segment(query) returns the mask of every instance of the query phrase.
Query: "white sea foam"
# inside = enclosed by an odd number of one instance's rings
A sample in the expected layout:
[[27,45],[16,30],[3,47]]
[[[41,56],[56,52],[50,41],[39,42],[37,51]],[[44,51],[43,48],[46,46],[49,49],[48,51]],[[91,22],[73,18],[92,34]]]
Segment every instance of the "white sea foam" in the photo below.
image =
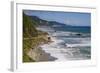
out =
[[41,46],[44,51],[48,53],[50,53],[50,55],[58,59],[55,61],[64,61],[68,59],[63,56],[65,55],[61,53],[61,50],[64,50],[60,48],[57,44],[57,43],[62,42],[61,40],[57,40],[54,38],[52,38],[54,42],[49,44],[46,44]]
[[44,26],[40,26],[42,27],[38,27],[35,29],[40,30],[46,32],[53,32],[54,31],[53,28],[48,27]]
[[69,36],[73,33],[70,32],[58,31],[54,33],[53,32],[52,36]]
[[[41,27],[43,28],[40,27],[36,29],[43,31],[48,32],[51,37],[51,38],[53,42],[48,44],[41,45],[41,47],[45,52],[50,54],[52,56],[58,59],[54,61],[62,61],[71,60],[78,59],[76,60],[81,59],[86,59],[89,54],[83,54],[80,52],[80,48],[77,47],[81,47],[90,46],[90,41],[91,39],[89,37],[83,38],[82,37],[78,38],[71,37],[67,38],[66,36],[72,36],[77,34],[73,32],[60,31],[56,31],[50,28]],[[69,41],[73,42],[77,42],[79,43],[68,43],[64,42],[67,40],[69,42]],[[65,36],[65,39],[64,37],[59,39],[57,37],[59,36]],[[64,43],[63,47],[64,46],[63,48],[62,45],[59,44]],[[74,48],[75,47],[77,48]]]
[[[89,41],[87,44],[86,42],[81,44],[67,44],[66,42],[66,46],[63,48],[62,49],[58,43],[61,43],[65,41],[57,39],[53,37],[52,36],[52,40],[55,41],[49,44],[46,44],[41,46],[44,51],[48,53],[52,56],[58,59],[54,61],[62,61],[71,60],[78,59],[76,60],[81,59],[85,58],[84,59],[86,58],[85,55],[81,54],[79,48],[72,48],[75,47],[79,46],[77,47],[82,46],[80,47],[84,46],[82,47],[86,46],[90,46],[90,45]],[[75,54],[74,55],[74,53],[75,53]]]
[[90,46],[90,43],[86,43],[82,44],[66,44],[67,47],[77,47],[78,46],[79,47]]

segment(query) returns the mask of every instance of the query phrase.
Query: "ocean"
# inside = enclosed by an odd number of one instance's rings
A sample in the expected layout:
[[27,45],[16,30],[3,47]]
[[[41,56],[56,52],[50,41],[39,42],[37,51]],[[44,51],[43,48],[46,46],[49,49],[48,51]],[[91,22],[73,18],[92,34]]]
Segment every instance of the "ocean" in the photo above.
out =
[[49,36],[53,39],[51,40],[55,42],[52,42],[54,43],[48,44],[41,46],[43,49],[44,50],[48,53],[52,54],[50,55],[56,58],[58,59],[55,61],[60,61],[75,60],[84,60],[91,59],[91,28],[89,27],[75,27],[77,26],[70,27],[66,26],[66,27],[43,27],[38,28],[38,30],[44,31],[49,33]]
[[59,31],[65,31],[74,32],[87,33],[91,33],[91,27],[87,26],[65,26],[61,27],[52,27],[56,30]]

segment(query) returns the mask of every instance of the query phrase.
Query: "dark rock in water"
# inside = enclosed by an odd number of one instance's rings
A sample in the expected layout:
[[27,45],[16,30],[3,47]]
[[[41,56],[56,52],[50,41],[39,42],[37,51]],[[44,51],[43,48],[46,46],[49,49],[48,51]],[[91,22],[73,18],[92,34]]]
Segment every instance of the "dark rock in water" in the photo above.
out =
[[50,36],[49,38],[48,36],[48,40],[51,40]]
[[82,34],[80,33],[75,34],[78,36],[82,36]]

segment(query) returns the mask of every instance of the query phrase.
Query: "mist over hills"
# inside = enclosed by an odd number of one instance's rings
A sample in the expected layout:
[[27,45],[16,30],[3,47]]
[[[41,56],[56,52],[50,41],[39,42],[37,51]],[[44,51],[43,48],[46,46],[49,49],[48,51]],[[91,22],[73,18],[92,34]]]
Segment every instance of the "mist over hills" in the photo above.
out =
[[42,26],[40,25],[44,26],[42,25],[46,26],[57,27],[67,27],[65,26],[70,27],[91,27],[89,26],[77,26],[66,24],[55,21],[50,21],[42,19],[37,16],[32,16],[26,15],[29,16],[32,20],[32,21],[37,23],[36,26]]

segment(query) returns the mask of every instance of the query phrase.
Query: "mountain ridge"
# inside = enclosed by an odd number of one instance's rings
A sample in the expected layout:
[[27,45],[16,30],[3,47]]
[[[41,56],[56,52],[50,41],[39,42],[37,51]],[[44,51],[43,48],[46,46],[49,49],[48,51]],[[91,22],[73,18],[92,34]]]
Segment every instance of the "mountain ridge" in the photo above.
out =
[[54,21],[50,21],[42,19],[37,16],[32,16],[26,15],[29,16],[33,21],[38,22],[38,25],[42,25],[43,27],[43,25],[48,26],[54,26],[55,25],[62,26],[75,27],[91,27],[89,26],[77,26],[66,24],[60,22]]

